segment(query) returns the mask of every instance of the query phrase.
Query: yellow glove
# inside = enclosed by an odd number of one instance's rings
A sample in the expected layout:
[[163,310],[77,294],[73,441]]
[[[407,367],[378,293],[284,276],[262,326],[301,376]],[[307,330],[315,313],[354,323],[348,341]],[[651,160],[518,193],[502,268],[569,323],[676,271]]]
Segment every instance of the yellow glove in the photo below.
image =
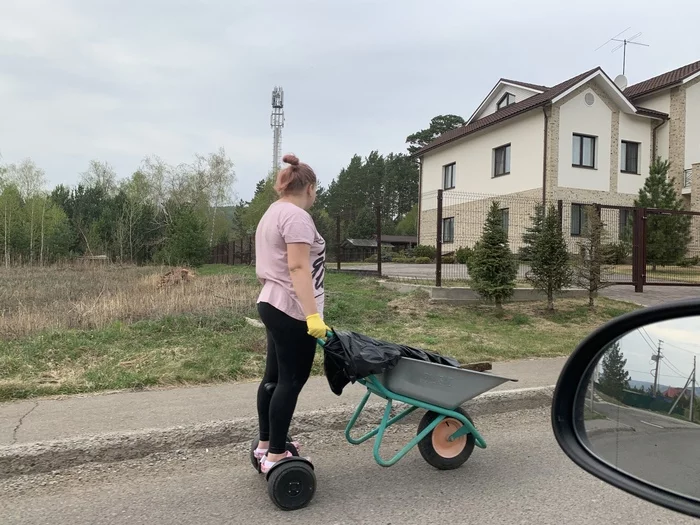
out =
[[306,319],[308,330],[308,334],[317,339],[326,339],[328,331],[330,330],[322,319],[319,313],[308,316]]

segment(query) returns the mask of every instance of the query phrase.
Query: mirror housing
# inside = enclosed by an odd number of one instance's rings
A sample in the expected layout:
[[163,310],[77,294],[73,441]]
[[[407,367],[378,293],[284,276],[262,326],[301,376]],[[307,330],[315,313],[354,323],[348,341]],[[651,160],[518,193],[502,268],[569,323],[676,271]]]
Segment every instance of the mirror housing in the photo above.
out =
[[700,501],[644,481],[614,467],[592,453],[584,427],[583,410],[584,396],[578,396],[580,386],[588,383],[599,359],[610,344],[629,332],[651,324],[691,316],[700,316],[700,300],[694,299],[668,303],[658,306],[642,309],[619,317],[607,323],[595,331],[580,343],[565,364],[558,380],[554,393],[551,416],[554,435],[560,447],[571,460],[584,470],[605,482],[647,501],[693,517],[700,517]]

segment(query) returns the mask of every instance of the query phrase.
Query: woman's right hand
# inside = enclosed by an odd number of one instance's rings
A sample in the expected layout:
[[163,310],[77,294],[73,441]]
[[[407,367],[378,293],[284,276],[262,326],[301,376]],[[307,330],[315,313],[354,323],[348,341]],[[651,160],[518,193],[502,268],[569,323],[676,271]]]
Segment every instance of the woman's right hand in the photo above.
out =
[[330,329],[321,318],[320,314],[316,313],[316,314],[311,315],[306,318],[307,323],[308,333],[310,335],[316,339],[326,339],[328,333]]

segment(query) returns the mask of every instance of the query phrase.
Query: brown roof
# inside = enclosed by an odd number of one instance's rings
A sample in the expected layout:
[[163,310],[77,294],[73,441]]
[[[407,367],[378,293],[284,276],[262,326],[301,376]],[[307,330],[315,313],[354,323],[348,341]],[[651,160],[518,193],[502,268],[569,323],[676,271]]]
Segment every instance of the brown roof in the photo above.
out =
[[545,91],[549,89],[549,87],[540,85],[523,82],[515,80],[507,79],[503,78],[499,81],[509,83],[536,90],[541,91]]
[[650,117],[657,118],[665,120],[669,118],[669,114],[639,106],[635,106],[638,114]]
[[670,87],[680,83],[686,78],[700,71],[700,60],[677,69],[636,84],[627,88],[623,93],[630,99],[642,96],[658,90]]
[[555,98],[568,90],[601,68],[597,67],[563,82],[543,92],[506,107],[499,111],[472,122],[466,125],[446,132],[424,147],[416,152],[413,156],[418,156],[443,145],[461,138],[485,128],[539,107],[545,106]]

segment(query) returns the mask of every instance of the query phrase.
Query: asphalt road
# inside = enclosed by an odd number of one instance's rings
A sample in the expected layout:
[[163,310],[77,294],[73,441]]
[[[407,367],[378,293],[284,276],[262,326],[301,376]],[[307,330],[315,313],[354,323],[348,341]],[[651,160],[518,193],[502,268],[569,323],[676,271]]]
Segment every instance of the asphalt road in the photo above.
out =
[[620,432],[615,431],[590,436],[591,449],[595,453],[620,469],[639,478],[680,493],[692,496],[700,499],[700,485],[696,481],[700,472],[700,426],[659,414],[628,407],[620,407],[605,403],[596,403],[595,410],[606,415],[611,419],[633,429]]
[[700,426],[692,423],[661,414],[631,407],[625,407],[612,404],[606,402],[596,401],[594,404],[594,410],[612,420],[633,428],[639,433],[648,434],[655,434],[666,431],[670,429],[685,428],[700,431]]
[[[93,465],[45,476],[13,479],[0,483],[0,514],[3,524],[151,524],[191,523],[196,524],[255,524],[304,523],[309,525],[374,523],[385,524],[481,523],[486,524],[575,524],[612,523],[641,524],[659,523],[690,524],[696,521],[660,508],[613,488],[578,469],[560,451],[552,437],[548,409],[481,417],[476,422],[490,446],[485,450],[476,449],[471,459],[460,470],[440,472],[429,467],[415,450],[395,466],[384,470],[373,462],[370,443],[355,447],[346,443],[339,432],[306,435],[305,455],[310,455],[316,466],[319,486],[314,500],[308,508],[291,514],[278,511],[268,499],[264,480],[252,469],[244,449],[231,448],[166,455],[108,466]],[[412,436],[415,429],[403,425],[387,437],[387,449],[400,447]]]

